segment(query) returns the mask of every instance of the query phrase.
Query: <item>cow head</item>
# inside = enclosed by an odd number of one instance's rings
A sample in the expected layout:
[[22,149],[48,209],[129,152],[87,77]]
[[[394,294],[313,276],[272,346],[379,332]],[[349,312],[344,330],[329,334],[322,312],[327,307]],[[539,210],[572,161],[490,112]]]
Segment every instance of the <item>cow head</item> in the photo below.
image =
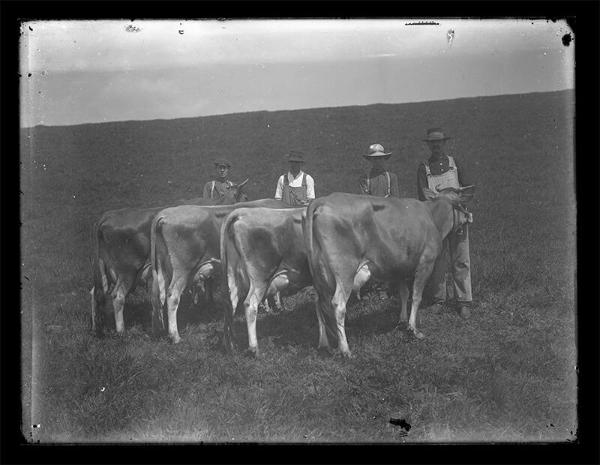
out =
[[237,184],[232,183],[223,196],[220,200],[219,204],[233,204],[244,200],[243,195],[244,197],[243,189],[244,185],[248,182],[249,179],[247,179],[241,183]]
[[435,200],[443,198],[449,201],[453,208],[454,215],[453,222],[454,226],[453,227],[454,230],[461,228],[464,224],[473,223],[472,214],[466,209],[466,205],[472,198],[474,194],[475,185],[465,186],[466,187],[454,188],[451,187],[443,189],[438,192],[425,188],[424,192],[427,200]]

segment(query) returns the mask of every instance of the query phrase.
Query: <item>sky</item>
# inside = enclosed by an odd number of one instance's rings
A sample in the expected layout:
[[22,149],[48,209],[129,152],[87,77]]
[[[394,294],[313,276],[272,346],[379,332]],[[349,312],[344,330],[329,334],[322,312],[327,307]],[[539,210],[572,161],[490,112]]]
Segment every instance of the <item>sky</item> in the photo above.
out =
[[[258,20],[224,21],[202,20],[118,21],[33,21],[22,24],[20,48],[21,96],[21,127],[64,125],[111,121],[168,119],[265,110],[277,110],[426,101],[490,95],[551,91],[574,88],[574,39],[568,47],[563,44],[563,36],[572,32],[566,23],[541,20],[467,20],[434,18],[430,20]],[[420,21],[436,21],[438,25],[409,25]]]

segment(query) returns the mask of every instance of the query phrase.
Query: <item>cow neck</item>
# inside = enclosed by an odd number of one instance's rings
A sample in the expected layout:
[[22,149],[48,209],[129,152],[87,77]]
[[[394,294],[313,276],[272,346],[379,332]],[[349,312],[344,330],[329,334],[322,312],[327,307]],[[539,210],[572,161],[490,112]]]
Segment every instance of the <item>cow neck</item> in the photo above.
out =
[[433,218],[434,223],[441,234],[443,239],[451,232],[454,226],[454,208],[448,200],[442,199],[432,200],[427,202]]

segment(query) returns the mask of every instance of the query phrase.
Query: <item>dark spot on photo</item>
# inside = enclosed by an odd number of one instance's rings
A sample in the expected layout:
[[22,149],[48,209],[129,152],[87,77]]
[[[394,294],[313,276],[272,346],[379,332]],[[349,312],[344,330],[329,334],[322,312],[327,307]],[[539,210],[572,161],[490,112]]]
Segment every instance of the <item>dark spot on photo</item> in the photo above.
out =
[[573,38],[569,32],[562,37],[562,42],[564,46],[569,46]]

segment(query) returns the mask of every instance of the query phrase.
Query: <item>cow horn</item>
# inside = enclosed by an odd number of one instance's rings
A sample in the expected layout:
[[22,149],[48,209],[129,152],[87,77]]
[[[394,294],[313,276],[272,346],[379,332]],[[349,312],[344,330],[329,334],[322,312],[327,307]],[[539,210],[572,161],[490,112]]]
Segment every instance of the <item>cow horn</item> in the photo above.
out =
[[241,183],[236,186],[239,189],[243,187],[249,180],[249,178],[248,178]]

